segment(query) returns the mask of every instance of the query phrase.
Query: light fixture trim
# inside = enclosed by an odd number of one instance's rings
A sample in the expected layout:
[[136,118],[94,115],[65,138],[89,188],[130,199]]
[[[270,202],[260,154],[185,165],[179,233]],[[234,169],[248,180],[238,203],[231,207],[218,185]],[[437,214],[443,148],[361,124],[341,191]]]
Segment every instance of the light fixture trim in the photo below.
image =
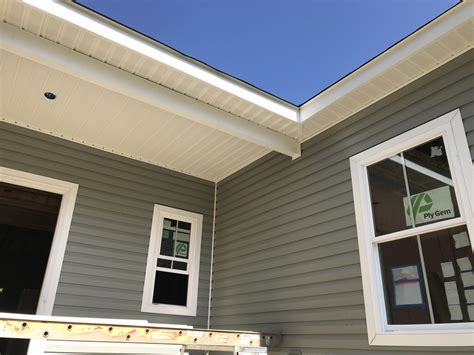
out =
[[55,94],[51,92],[45,92],[44,95],[47,99],[52,100],[56,99],[56,94]]

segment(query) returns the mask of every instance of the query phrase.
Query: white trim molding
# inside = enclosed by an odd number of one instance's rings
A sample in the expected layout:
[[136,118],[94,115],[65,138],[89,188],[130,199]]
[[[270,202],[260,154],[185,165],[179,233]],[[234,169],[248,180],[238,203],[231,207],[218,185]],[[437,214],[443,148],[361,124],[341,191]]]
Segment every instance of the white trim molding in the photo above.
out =
[[[147,262],[144,286],[141,311],[144,312],[190,316],[196,316],[197,312],[197,303],[200,261],[202,229],[203,215],[156,204],[154,208]],[[160,254],[161,244],[164,222],[165,217],[166,218],[191,224],[189,247],[186,271],[157,267],[157,259],[173,259]],[[188,275],[187,298],[186,306],[153,303],[153,295],[157,270],[171,273]]]
[[[474,346],[474,322],[407,325],[388,325],[383,283],[378,250],[378,244],[443,229],[465,225],[471,238],[471,247],[474,248],[473,173],[471,157],[460,111],[457,109],[354,156],[350,160],[361,267],[366,318],[367,322],[368,340],[370,345],[399,346]],[[389,159],[395,155],[438,137],[443,137],[451,172],[452,180],[459,208],[460,216],[458,217],[391,233],[375,237],[367,167],[382,160]]]
[[36,314],[41,315],[51,315],[53,308],[58,285],[67,242],[74,208],[78,189],[78,185],[73,183],[11,169],[0,166],[0,181],[2,182],[62,195],[61,203],[54,234],[47,266],[41,290]]

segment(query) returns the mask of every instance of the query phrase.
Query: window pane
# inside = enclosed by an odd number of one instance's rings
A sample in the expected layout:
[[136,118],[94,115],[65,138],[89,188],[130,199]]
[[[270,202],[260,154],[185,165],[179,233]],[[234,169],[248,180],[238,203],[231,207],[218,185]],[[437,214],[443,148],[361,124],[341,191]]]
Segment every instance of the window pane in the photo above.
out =
[[183,270],[186,271],[187,269],[187,265],[189,265],[185,262],[181,262],[175,261],[173,263],[173,269],[179,270]]
[[157,271],[155,278],[155,282],[153,296],[153,303],[158,304],[168,304],[175,305],[186,306],[187,302],[188,275],[179,274]]
[[[421,235],[379,245],[388,323],[393,324],[418,324],[468,322],[474,321],[474,280],[473,267],[474,259],[466,228],[464,226]],[[421,261],[418,243],[418,237],[422,248],[423,261]],[[433,319],[430,314],[428,299],[428,293],[431,303]],[[427,274],[422,274],[424,268]],[[428,285],[424,284],[426,278]]]
[[182,241],[188,242],[189,244],[190,239],[190,235],[189,233],[179,232],[177,234],[177,240]]
[[157,267],[171,268],[171,265],[172,261],[170,260],[162,259],[158,259],[157,262]]
[[161,245],[160,254],[166,256],[173,256],[175,241],[172,239],[167,239],[163,238],[161,242]]
[[436,323],[465,322],[474,321],[474,276],[472,267],[474,259],[466,227],[464,226],[430,233],[421,236],[421,241],[431,301],[432,301],[434,318]]
[[179,221],[179,222],[178,226],[179,230],[189,233],[191,229],[191,223]]
[[380,244],[379,248],[383,281],[388,324],[427,324],[431,323],[430,315],[424,288],[423,276],[416,236],[395,241]]
[[163,239],[174,239],[175,231],[171,230],[163,229],[162,236]]
[[415,217],[414,223],[408,205],[408,199],[405,200],[405,205],[407,209],[407,223],[413,223],[417,226],[460,216],[456,200],[452,179],[443,140],[441,137],[416,147],[403,153],[406,168],[409,190],[411,197],[412,210]]
[[402,165],[400,164],[401,158],[400,154],[393,157],[379,162],[367,167],[374,223],[375,235],[378,236],[406,229],[411,227],[411,225],[407,225],[405,215],[404,200],[408,195],[406,191],[406,187]]
[[166,218],[164,220],[164,228],[175,230],[176,228],[177,222],[178,221]]

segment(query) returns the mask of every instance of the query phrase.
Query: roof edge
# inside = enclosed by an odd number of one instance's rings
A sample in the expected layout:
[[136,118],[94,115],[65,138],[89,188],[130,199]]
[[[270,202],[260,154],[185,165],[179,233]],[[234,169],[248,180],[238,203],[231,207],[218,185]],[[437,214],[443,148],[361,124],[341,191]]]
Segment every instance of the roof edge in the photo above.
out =
[[369,81],[384,71],[433,41],[457,26],[469,20],[474,15],[474,1],[468,0],[459,3],[442,14],[410,35],[406,37],[391,47],[329,87],[318,94],[300,106],[300,121],[303,122],[318,113],[331,104]]
[[27,4],[73,24],[95,34],[159,62],[167,65],[186,74],[203,81],[231,94],[295,122],[299,122],[299,111],[297,106],[277,97],[258,88],[217,70],[204,63],[190,57],[140,33],[116,22],[85,7],[76,3],[70,2],[47,0],[23,0]]

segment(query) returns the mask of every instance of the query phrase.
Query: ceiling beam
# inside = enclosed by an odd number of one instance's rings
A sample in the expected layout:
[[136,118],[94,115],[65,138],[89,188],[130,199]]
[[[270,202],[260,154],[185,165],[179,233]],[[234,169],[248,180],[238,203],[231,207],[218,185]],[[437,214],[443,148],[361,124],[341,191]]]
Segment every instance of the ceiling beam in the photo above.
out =
[[12,25],[0,23],[0,48],[91,83],[172,113],[274,151],[287,155],[294,159],[301,155],[300,144],[297,140],[214,107],[192,98],[92,58],[20,29]]

